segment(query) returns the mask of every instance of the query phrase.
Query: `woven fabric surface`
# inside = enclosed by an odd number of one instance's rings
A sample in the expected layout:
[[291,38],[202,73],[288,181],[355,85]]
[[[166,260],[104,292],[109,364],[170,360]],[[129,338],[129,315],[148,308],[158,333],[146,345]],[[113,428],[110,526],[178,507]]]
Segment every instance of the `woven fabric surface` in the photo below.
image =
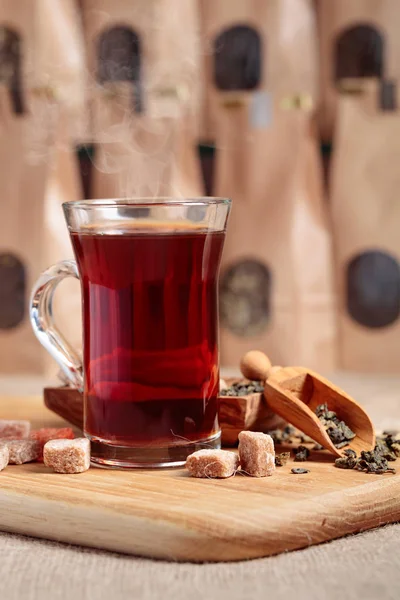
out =
[[90,550],[0,533],[0,599],[5,600],[172,600],[263,600],[267,598],[281,600],[293,597],[297,600],[398,600],[400,588],[400,524],[390,526],[303,550],[269,558],[237,563],[195,565],[162,562]]

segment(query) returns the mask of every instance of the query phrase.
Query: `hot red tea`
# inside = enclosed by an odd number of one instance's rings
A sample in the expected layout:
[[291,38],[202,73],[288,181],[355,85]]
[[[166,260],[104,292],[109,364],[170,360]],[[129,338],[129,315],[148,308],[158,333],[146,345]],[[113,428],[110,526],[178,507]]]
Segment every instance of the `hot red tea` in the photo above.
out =
[[217,280],[224,237],[224,232],[209,232],[199,229],[172,229],[151,227],[135,228],[131,225],[123,234],[109,232],[101,234],[81,232],[71,235],[82,283],[84,335],[85,408],[85,431],[94,438],[122,446],[163,446],[190,441],[205,440],[218,431],[217,402],[219,383]]

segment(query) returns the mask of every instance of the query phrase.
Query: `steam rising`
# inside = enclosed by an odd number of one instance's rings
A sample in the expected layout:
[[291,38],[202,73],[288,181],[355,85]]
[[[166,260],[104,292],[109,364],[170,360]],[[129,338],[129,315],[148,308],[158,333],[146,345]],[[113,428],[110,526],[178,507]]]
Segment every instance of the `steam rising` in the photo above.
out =
[[[33,118],[28,120],[27,135],[31,161],[46,160],[50,146],[66,147],[76,143],[95,144],[93,182],[93,197],[172,196],[199,195],[203,193],[196,149],[200,103],[200,40],[195,2],[142,1],[123,9],[114,7],[111,0],[107,12],[89,8],[96,2],[83,2],[84,30],[88,45],[85,59],[83,30],[76,27],[80,17],[73,12],[68,0],[63,0],[67,9],[61,12],[59,5],[51,0],[44,0],[40,22],[51,22],[52,30],[44,35],[39,64],[24,58],[34,90],[28,97],[29,110]],[[106,62],[99,68],[99,53]],[[100,39],[106,40],[101,53]],[[85,109],[90,106],[90,120]],[[136,55],[133,40],[137,38]],[[118,10],[125,10],[126,14],[118,14]],[[107,47],[106,35],[111,40]]]

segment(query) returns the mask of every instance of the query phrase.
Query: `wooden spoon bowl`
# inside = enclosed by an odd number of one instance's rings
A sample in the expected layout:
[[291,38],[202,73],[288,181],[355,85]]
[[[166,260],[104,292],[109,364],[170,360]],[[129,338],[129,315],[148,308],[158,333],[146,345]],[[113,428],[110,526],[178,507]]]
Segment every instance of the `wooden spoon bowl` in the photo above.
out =
[[[300,367],[287,367],[275,371],[266,380],[264,392],[266,402],[273,411],[337,456],[341,456],[345,449],[352,448],[358,455],[362,450],[369,451],[375,447],[375,432],[371,420],[363,408],[351,397],[342,390],[318,374],[308,369]],[[323,404],[327,404],[329,409],[335,412],[340,420],[344,421],[357,436],[348,445],[341,449],[336,448],[326,432],[325,428],[315,413],[317,406]]]

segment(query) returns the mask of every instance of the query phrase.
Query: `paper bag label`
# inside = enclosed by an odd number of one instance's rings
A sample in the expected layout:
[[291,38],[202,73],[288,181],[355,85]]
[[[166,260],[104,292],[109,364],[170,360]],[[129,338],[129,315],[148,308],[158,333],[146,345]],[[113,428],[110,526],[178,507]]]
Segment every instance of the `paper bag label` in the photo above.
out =
[[250,124],[252,128],[260,129],[269,127],[272,121],[272,104],[271,95],[264,91],[253,92],[250,108]]

